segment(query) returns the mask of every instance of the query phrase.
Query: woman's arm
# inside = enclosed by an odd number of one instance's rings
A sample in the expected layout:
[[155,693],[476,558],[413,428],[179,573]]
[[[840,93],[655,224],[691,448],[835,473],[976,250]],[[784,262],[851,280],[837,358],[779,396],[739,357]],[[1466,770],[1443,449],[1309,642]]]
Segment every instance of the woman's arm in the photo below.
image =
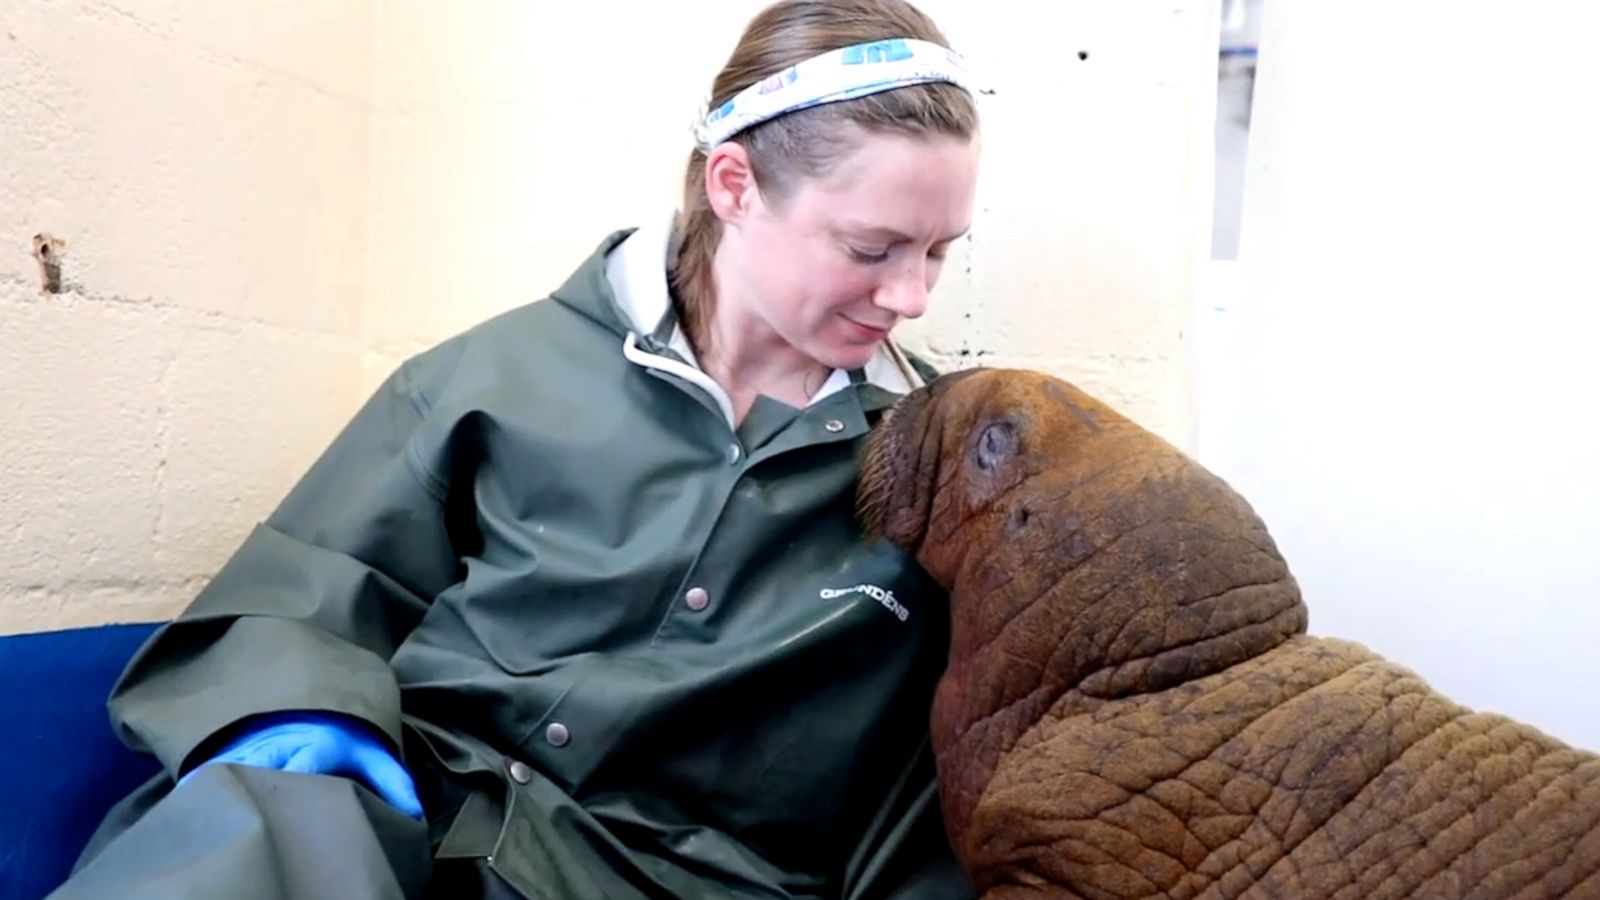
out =
[[195,749],[216,750],[209,739],[243,718],[291,710],[312,710],[352,716],[373,726],[399,747],[399,690],[387,660],[422,617],[435,595],[457,580],[458,556],[450,525],[450,494],[440,463],[447,455],[419,383],[436,360],[426,356],[402,367],[374,394],[273,513],[251,533],[231,559],[178,619],[155,634],[125,670],[109,701],[114,724],[125,743],[152,751],[175,776],[205,760]]

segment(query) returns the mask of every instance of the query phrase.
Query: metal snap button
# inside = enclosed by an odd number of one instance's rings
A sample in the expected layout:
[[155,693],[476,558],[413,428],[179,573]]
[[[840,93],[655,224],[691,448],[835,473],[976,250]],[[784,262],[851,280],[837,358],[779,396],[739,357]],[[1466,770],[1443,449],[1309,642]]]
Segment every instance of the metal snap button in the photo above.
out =
[[532,771],[530,767],[521,761],[513,761],[509,767],[509,772],[512,779],[519,784],[528,784],[532,777]]
[[727,453],[728,462],[732,465],[737,465],[743,457],[743,452],[739,444],[735,443],[729,445]]
[[710,600],[709,594],[704,588],[696,587],[688,590],[685,594],[684,599],[687,606],[694,611],[702,611],[708,607]]
[[559,722],[553,722],[546,728],[545,735],[547,742],[556,747],[562,747],[568,744],[570,740],[570,733],[567,727]]
[[836,419],[832,419],[827,421],[824,425],[825,430],[831,433],[840,433],[846,428],[842,421]]

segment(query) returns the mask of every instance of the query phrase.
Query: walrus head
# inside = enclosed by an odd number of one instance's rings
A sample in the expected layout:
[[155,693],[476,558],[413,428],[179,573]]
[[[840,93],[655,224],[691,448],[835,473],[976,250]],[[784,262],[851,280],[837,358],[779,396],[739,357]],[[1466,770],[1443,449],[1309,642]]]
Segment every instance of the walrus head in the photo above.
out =
[[867,528],[911,553],[951,595],[950,663],[936,693],[931,724],[947,824],[958,849],[974,803],[999,759],[1041,715],[1064,715],[1110,699],[1165,689],[1213,673],[1267,651],[1306,628],[1306,612],[1295,583],[1260,519],[1237,493],[1175,448],[1066,382],[1029,371],[988,369],[955,372],[905,396],[874,433],[863,457],[858,493],[861,516]]

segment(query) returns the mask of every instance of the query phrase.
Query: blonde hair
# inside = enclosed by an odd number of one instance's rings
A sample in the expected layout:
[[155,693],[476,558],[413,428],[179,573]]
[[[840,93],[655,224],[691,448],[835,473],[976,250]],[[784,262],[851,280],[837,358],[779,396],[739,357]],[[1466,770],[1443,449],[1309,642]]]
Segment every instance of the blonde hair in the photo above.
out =
[[[908,86],[872,95],[791,112],[755,126],[731,138],[747,151],[756,185],[772,203],[781,203],[803,179],[819,177],[858,146],[860,131],[919,136],[933,134],[969,139],[977,130],[977,110],[972,98],[962,89],[943,82]],[[812,56],[861,43],[898,38],[912,38],[950,46],[931,18],[904,0],[779,0],[754,17],[713,84],[709,108],[716,108],[750,85]],[[685,172],[680,241],[671,280],[674,301],[681,325],[697,353],[703,352],[707,327],[716,301],[712,269],[722,225],[710,207],[704,185],[708,152],[698,147],[691,152]]]

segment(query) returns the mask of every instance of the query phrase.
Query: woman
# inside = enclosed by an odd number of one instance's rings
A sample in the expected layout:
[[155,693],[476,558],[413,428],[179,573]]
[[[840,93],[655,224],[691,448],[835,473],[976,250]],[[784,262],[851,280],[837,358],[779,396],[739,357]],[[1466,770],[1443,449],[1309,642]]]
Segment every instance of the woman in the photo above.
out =
[[410,360],[393,375],[179,620],[161,631],[129,666],[110,703],[123,739],[156,754],[180,785],[163,775],[113,812],[61,896],[239,896],[243,884],[272,896],[805,897],[971,896],[947,852],[926,744],[928,704],[946,649],[945,599],[904,554],[863,541],[852,511],[855,453],[875,418],[920,376],[888,339],[897,322],[922,314],[946,249],[970,224],[977,160],[977,118],[962,68],[933,23],[903,0],[783,0],[754,18],[718,79],[686,173],[684,208],[671,221],[611,235],[553,296],[509,312]]

